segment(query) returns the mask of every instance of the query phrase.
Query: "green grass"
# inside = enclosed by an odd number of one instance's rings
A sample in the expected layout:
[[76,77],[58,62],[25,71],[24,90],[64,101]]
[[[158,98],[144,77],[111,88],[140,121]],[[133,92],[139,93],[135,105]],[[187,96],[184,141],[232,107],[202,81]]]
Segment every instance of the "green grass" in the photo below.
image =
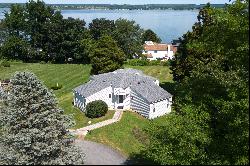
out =
[[130,112],[124,112],[122,118],[119,122],[91,131],[91,133],[86,135],[85,139],[90,140],[101,143],[106,144],[118,150],[124,154],[125,155],[127,155],[136,152],[142,148],[142,144],[136,139],[132,133],[132,129],[135,127],[143,128],[144,127],[148,124],[149,120],[144,118],[136,113]]
[[116,149],[126,156],[129,156],[142,150],[144,146],[144,143],[139,141],[133,133],[132,131],[134,128],[138,128],[142,129],[148,126],[150,122],[154,123],[155,124],[160,124],[164,123],[165,120],[167,115],[157,118],[153,120],[149,120],[134,112],[131,112],[127,111],[123,113],[123,117],[122,118],[119,122],[91,131],[91,133],[86,135],[85,139],[88,140],[97,142],[105,144],[110,146]]
[[173,78],[172,73],[171,75],[169,67],[165,66],[133,66],[125,65],[125,68],[132,68],[136,69],[141,70],[146,74],[153,77],[158,78],[160,82],[172,82]]
[[[50,64],[28,63],[14,63],[12,62],[10,67],[0,67],[0,80],[8,78],[16,71],[21,71],[28,70],[36,74],[40,80],[44,82],[47,87],[50,87],[58,83],[63,86],[61,89],[54,91],[59,103],[59,106],[65,110],[65,114],[73,114],[76,125],[74,128],[79,128],[87,125],[88,120],[92,122],[92,124],[101,121],[112,118],[114,111],[109,111],[104,117],[96,119],[90,119],[85,116],[80,110],[72,106],[72,102],[73,98],[72,89],[88,81],[90,73],[91,65],[67,64]],[[144,118],[136,113],[130,112],[124,112],[122,119],[118,122],[114,124],[110,125],[91,131],[91,134],[86,135],[86,139],[106,144],[120,151],[125,155],[129,155],[133,153],[139,152],[143,148],[143,144],[133,135],[132,129],[136,127],[141,129],[147,126],[150,121]],[[168,67],[166,66],[130,66],[126,65],[125,68],[133,68],[141,70],[146,74],[154,77],[159,79],[161,83],[166,82],[172,82],[172,76]],[[164,116],[153,120],[154,123],[164,123]]]

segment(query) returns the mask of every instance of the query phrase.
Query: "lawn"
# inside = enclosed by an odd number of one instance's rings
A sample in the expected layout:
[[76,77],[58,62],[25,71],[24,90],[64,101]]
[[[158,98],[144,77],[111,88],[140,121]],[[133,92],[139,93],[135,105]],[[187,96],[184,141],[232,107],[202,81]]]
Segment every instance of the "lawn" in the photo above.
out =
[[[113,124],[91,131],[91,133],[87,134],[85,138],[87,140],[93,141],[105,144],[110,146],[116,149],[126,156],[129,156],[136,153],[137,153],[144,148],[144,144],[147,140],[143,137],[143,133],[142,129],[146,127],[151,124],[160,124],[164,123],[165,120],[166,122],[166,117],[167,115],[151,120],[145,118],[135,112],[125,111],[122,118],[118,123]],[[137,132],[137,134],[135,133],[135,129],[138,129],[142,132]]]
[[88,125],[88,121],[92,121],[91,125],[92,124],[105,120],[109,119],[113,117],[114,111],[110,111],[103,117],[96,119],[92,119],[88,118],[77,108],[73,107],[72,102],[73,96],[72,89],[82,84],[83,83],[88,81],[91,67],[90,65],[70,64],[50,64],[28,63],[22,63],[18,62],[14,63],[11,63],[11,67],[0,67],[0,80],[6,79],[10,77],[16,71],[24,71],[26,70],[31,71],[37,75],[39,79],[43,81],[48,88],[58,83],[64,86],[60,89],[54,91],[59,103],[59,106],[65,110],[65,114],[72,114],[76,123],[74,128],[78,128],[83,127]]
[[[16,71],[21,71],[28,70],[36,74],[40,80],[44,82],[47,87],[50,87],[58,83],[62,85],[62,89],[54,91],[55,94],[58,100],[59,106],[65,110],[65,114],[73,114],[76,124],[74,128],[79,128],[87,125],[88,121],[92,121],[92,124],[100,121],[112,118],[114,111],[109,111],[106,116],[101,118],[95,119],[90,119],[85,116],[80,110],[72,106],[72,100],[73,98],[72,89],[88,81],[90,73],[91,65],[71,64],[50,64],[28,63],[12,62],[10,67],[0,67],[0,80],[8,78]],[[139,151],[143,148],[143,144],[137,139],[133,133],[133,129],[137,128],[141,129],[145,127],[149,124],[150,120],[144,118],[136,113],[130,112],[125,112],[121,121],[114,124],[110,125],[94,130],[86,136],[86,139],[91,140],[98,142],[104,143],[115,148],[120,151],[127,156],[131,154]],[[161,83],[172,82],[172,76],[168,67],[166,66],[130,66],[126,65],[125,68],[133,68],[141,70],[146,74],[154,77],[159,79]],[[154,122],[164,123],[164,116],[153,121]]]
[[141,70],[146,74],[148,75],[156,78],[159,79],[160,82],[172,82],[173,78],[172,73],[171,75],[169,67],[165,66],[132,66],[126,65],[123,67],[128,68],[132,68],[136,69]]

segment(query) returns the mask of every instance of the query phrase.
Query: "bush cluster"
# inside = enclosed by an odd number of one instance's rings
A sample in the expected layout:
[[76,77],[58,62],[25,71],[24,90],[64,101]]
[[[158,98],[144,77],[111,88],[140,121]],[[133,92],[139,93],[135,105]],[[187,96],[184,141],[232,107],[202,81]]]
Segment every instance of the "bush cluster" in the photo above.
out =
[[93,101],[87,104],[85,114],[88,118],[96,118],[104,116],[107,112],[108,110],[108,106],[104,101],[100,100],[95,100],[97,101]]
[[168,66],[170,65],[170,61],[166,61],[154,60],[150,61],[146,59],[129,59],[131,60],[127,60],[125,63],[125,64],[133,66]]

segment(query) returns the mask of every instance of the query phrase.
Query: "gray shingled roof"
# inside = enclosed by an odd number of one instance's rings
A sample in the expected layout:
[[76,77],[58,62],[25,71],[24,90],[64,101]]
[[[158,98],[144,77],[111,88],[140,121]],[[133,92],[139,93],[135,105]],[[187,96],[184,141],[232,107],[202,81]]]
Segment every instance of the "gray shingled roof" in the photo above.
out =
[[80,94],[85,97],[87,97],[111,85],[111,83],[114,88],[121,88],[125,89],[125,88],[129,87],[134,91],[139,94],[150,103],[159,100],[171,97],[172,95],[159,86],[154,83],[157,79],[153,77],[145,75],[142,71],[134,69],[119,69],[113,72],[106,73],[97,75],[91,76],[89,82],[74,89],[74,91],[78,92]]

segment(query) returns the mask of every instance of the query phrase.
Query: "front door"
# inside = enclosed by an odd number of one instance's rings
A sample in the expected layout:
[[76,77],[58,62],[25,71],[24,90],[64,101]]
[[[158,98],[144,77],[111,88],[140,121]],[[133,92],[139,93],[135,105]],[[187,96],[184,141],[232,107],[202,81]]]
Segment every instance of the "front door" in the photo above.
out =
[[118,102],[119,104],[123,103],[124,99],[124,95],[119,95],[118,98]]
[[123,101],[124,102],[125,95],[118,95],[117,108],[119,109],[123,109],[124,105]]

